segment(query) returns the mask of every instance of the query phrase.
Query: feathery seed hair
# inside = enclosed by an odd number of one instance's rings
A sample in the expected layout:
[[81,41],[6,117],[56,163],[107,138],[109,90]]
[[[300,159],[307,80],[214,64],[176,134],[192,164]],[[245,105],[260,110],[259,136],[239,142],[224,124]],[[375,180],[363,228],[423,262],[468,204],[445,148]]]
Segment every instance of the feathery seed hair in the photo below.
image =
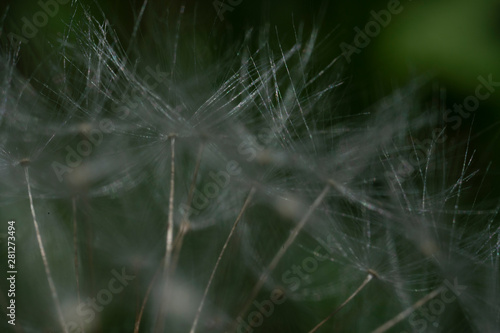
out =
[[[422,103],[420,91],[430,80],[423,78],[397,90],[367,110],[359,112],[346,107],[347,80],[340,55],[319,69],[315,59],[328,42],[319,38],[317,26],[308,34],[300,27],[291,46],[281,41],[280,32],[269,26],[248,30],[243,40],[218,53],[195,31],[184,7],[159,17],[149,10],[145,1],[128,42],[122,40],[104,16],[76,3],[71,7],[75,14],[62,35],[54,39],[31,76],[25,78],[16,70],[20,52],[28,46],[3,39],[0,79],[0,212],[2,249],[7,247],[6,221],[15,220],[16,264],[16,326],[1,323],[14,332],[477,332],[497,332],[500,325],[500,250],[499,201],[485,196],[470,180],[481,176],[487,182],[488,173],[474,167],[475,149],[473,139],[462,143],[446,141],[439,105]],[[4,298],[9,285],[2,284],[1,294]]]

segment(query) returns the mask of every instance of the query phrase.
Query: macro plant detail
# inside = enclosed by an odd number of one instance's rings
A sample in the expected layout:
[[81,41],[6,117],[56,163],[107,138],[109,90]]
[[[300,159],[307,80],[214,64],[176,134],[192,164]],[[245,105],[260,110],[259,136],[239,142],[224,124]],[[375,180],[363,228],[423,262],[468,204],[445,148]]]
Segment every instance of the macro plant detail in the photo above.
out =
[[[298,23],[291,42],[268,24],[248,29],[243,39],[224,48],[207,46],[184,5],[160,15],[144,3],[135,18],[131,36],[125,40],[101,11],[95,12],[80,4],[58,1],[76,12],[61,34],[47,40],[47,47],[30,76],[22,75],[18,67],[27,45],[2,33],[0,72],[0,191],[1,245],[7,247],[7,222],[15,220],[16,241],[15,325],[2,321],[9,332],[409,332],[497,332],[500,322],[500,224],[497,216],[500,202],[481,190],[490,175],[474,163],[479,150],[470,134],[465,141],[442,139],[447,128],[440,100],[424,101],[422,91],[431,79],[415,78],[410,85],[401,87],[367,110],[357,111],[344,100],[349,88],[341,53],[319,67],[318,57],[331,41],[319,37],[320,24],[310,29]],[[3,298],[10,285],[8,279],[0,288]],[[424,154],[418,142],[427,137]],[[243,2],[234,1],[226,15]],[[0,301],[8,316],[7,302]]]

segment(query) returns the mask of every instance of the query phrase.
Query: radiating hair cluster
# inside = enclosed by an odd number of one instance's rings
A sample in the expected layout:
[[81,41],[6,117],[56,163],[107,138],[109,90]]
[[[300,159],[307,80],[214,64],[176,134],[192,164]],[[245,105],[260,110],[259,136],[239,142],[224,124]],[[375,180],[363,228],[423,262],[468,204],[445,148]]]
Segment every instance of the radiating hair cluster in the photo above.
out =
[[7,221],[16,220],[17,261],[16,330],[26,332],[444,332],[497,332],[500,322],[500,226],[497,216],[500,201],[480,191],[489,174],[475,165],[474,141],[447,140],[439,105],[425,103],[420,92],[429,80],[418,78],[363,111],[349,106],[348,87],[340,53],[321,66],[316,55],[329,41],[320,38],[319,29],[296,29],[293,43],[282,43],[278,30],[268,26],[250,29],[243,39],[215,52],[194,28],[183,8],[164,17],[141,11],[128,41],[117,34],[107,20],[75,5],[75,15],[61,35],[51,40],[31,76],[21,76],[17,65],[26,44],[4,40],[0,64],[0,209],[2,244],[7,244]]

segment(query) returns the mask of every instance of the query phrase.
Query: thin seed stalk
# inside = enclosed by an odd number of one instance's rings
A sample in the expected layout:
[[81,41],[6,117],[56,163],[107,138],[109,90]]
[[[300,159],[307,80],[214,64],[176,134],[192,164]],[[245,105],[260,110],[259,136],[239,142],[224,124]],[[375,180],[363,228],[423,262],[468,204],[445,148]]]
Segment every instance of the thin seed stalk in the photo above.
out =
[[44,266],[45,271],[51,293],[52,298],[55,304],[59,322],[64,333],[68,333],[60,304],[59,299],[53,278],[51,273],[42,239],[38,224],[34,207],[33,199],[32,195],[29,175],[28,166],[24,166],[25,178],[26,179],[31,211],[33,221],[40,252]]
[[[251,304],[262,288],[272,272],[276,267],[284,255],[295,240],[298,235],[310,218],[312,214],[319,206],[331,188],[331,186],[328,182],[326,185],[302,218],[296,226],[292,230],[288,238],[275,255],[268,266],[262,274],[253,289],[250,295],[239,314],[237,318],[245,315]],[[235,319],[232,326],[236,327],[237,323]]]
[[236,228],[243,214],[250,203],[252,199],[255,192],[255,188],[251,188],[251,189],[233,225],[227,238],[219,255],[208,282],[206,287],[201,301],[197,310],[197,312],[191,328],[189,333],[195,333],[200,316],[210,287],[222,258]]
[[319,323],[311,330],[307,333],[314,333],[329,320],[334,317],[337,313],[349,303],[369,282],[373,279],[374,275],[370,272],[362,283],[346,300],[329,315],[323,320]]

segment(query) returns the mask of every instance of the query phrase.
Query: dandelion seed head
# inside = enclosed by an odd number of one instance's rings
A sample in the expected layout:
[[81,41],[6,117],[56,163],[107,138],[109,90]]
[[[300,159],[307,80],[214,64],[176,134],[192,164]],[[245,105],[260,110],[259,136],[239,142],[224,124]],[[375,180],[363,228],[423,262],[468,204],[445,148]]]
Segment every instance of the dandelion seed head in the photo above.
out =
[[[474,162],[477,157],[473,140],[438,143],[434,137],[423,150],[418,142],[440,125],[435,114],[420,105],[419,89],[425,84],[426,77],[397,90],[367,110],[350,110],[344,98],[349,88],[341,70],[341,56],[321,67],[315,56],[328,41],[320,39],[316,28],[308,35],[300,26],[291,43],[282,43],[280,31],[249,29],[242,41],[222,51],[212,51],[202,32],[188,33],[192,28],[185,9],[170,12],[160,21],[155,13],[143,12],[126,44],[106,19],[95,18],[86,8],[75,7],[85,15],[69,21],[62,42],[53,44],[32,78],[24,78],[15,71],[14,50],[3,56],[0,87],[0,206],[29,204],[38,233],[47,249],[48,262],[42,265],[35,241],[27,244],[32,256],[27,260],[39,276],[50,267],[57,293],[46,286],[38,290],[54,303],[52,308],[40,303],[54,318],[26,315],[27,331],[33,321],[52,327],[60,300],[65,321],[80,321],[73,311],[83,299],[95,297],[101,286],[110,284],[110,271],[124,269],[135,277],[86,330],[108,329],[108,313],[119,313],[125,331],[136,317],[141,330],[179,329],[205,331],[227,331],[240,318],[247,320],[256,304],[272,297],[287,298],[261,328],[266,331],[287,330],[282,313],[317,323],[348,299],[349,303],[331,327],[338,330],[369,331],[405,310],[425,295],[457,277],[467,288],[437,323],[439,329],[460,316],[473,331],[488,332],[498,326],[499,254],[497,207],[492,210],[479,191],[472,194],[472,204],[464,204],[479,174]],[[62,165],[63,175],[54,173],[54,161]],[[23,222],[22,235],[36,233]],[[54,74],[51,78],[38,78],[46,70]],[[19,222],[31,219],[20,215]]]

